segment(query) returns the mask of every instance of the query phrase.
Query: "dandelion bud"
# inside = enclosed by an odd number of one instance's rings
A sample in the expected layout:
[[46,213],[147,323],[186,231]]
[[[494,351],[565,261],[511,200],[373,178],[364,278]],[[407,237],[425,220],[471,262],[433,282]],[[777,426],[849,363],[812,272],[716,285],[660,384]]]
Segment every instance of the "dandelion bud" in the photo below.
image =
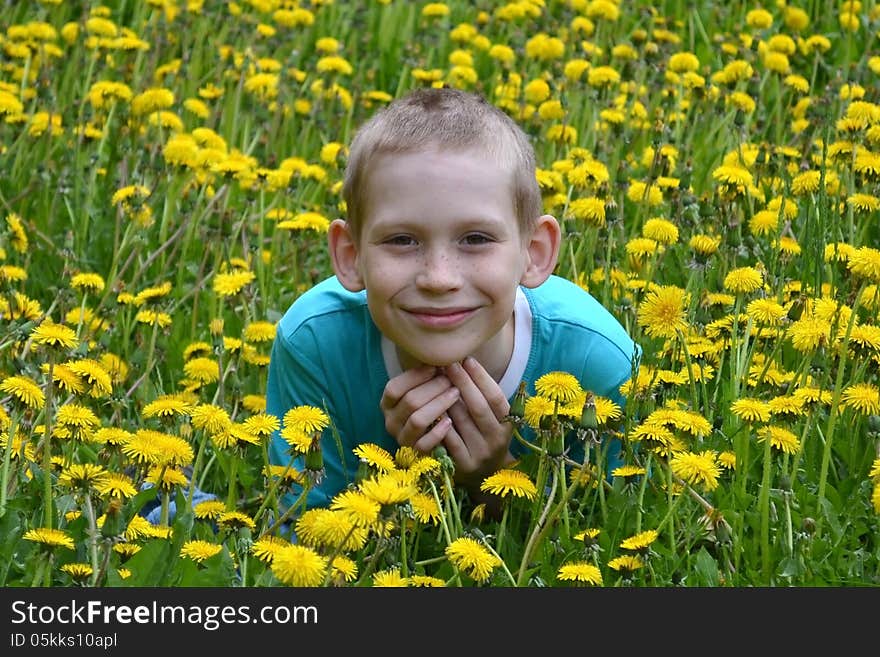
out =
[[619,216],[619,210],[618,206],[616,202],[613,198],[609,198],[606,202],[604,207],[605,213],[606,222],[610,223],[616,221]]
[[779,488],[784,491],[791,491],[792,485],[791,479],[788,475],[782,474],[779,479]]
[[718,542],[722,544],[730,543],[730,532],[729,527],[726,522],[722,522],[715,523],[714,527],[715,535]]
[[305,455],[305,467],[307,471],[318,472],[322,471],[324,467],[323,460],[323,454],[320,445],[320,433],[316,433],[313,437],[312,441]]
[[525,382],[521,381],[509,410],[509,416],[513,418],[520,419],[524,418],[526,395],[527,397]]
[[803,518],[802,525],[802,530],[806,533],[812,535],[815,531],[816,527],[816,523],[814,519],[808,516]]
[[734,116],[734,125],[739,128],[742,128],[745,124],[745,113],[741,110],[737,110]]
[[880,434],[880,415],[873,414],[868,417],[867,421],[868,431],[874,434]]
[[441,445],[437,445],[432,452],[432,457],[439,461],[443,470],[451,473],[454,472],[455,465],[445,448]]
[[583,406],[579,424],[582,429],[589,430],[594,430],[598,429],[598,422],[594,396],[588,393]]
[[802,318],[805,306],[805,297],[800,296],[794,300],[787,313],[788,318],[792,321],[797,321]]
[[550,457],[558,457],[562,455],[564,450],[564,432],[562,427],[558,420],[551,416],[546,416],[550,418],[549,427],[549,436],[547,444],[547,452]]
[[711,217],[714,213],[714,208],[712,202],[704,198],[699,200],[699,216],[704,219]]
[[101,534],[106,538],[113,538],[122,534],[125,530],[125,524],[122,512],[122,500],[115,498],[111,498],[107,508],[104,521],[101,527]]

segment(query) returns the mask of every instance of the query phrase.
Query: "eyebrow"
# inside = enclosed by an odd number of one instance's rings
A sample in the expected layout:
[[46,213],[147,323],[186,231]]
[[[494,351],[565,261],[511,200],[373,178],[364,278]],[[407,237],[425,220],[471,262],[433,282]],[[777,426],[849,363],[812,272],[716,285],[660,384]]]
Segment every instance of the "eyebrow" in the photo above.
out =
[[[459,230],[464,229],[503,230],[510,226],[516,226],[514,219],[509,220],[501,218],[473,216],[455,220],[453,227]],[[396,229],[403,230],[416,230],[426,227],[425,223],[419,219],[387,219],[382,218],[368,222],[371,227],[386,230]]]

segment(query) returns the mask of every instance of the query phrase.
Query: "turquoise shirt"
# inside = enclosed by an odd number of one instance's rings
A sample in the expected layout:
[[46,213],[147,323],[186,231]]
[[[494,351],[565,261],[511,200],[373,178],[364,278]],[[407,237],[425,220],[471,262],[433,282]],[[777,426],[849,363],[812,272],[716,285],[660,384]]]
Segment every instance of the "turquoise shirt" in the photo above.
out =
[[[308,492],[307,507],[327,506],[334,496],[352,482],[358,468],[358,457],[351,451],[360,443],[375,443],[393,454],[399,445],[387,432],[379,403],[389,377],[382,349],[383,339],[368,311],[365,292],[353,293],[345,290],[334,276],[316,285],[297,299],[279,322],[268,369],[267,412],[280,419],[293,406],[308,405],[325,409],[335,426],[342,444],[341,455],[331,429],[325,429],[322,438],[325,473],[322,482]],[[522,378],[529,394],[535,394],[534,381],[550,371],[564,371],[576,376],[584,389],[623,405],[620,388],[631,376],[640,351],[618,321],[592,296],[574,283],[553,275],[543,284],[535,289],[521,288],[531,314],[531,333]],[[290,460],[287,443],[276,432],[270,444],[270,462],[285,466]],[[524,448],[514,439],[510,451],[517,457]],[[288,506],[299,492],[295,490],[283,499]],[[303,465],[298,458],[293,465],[301,469]],[[573,456],[579,446],[573,445]]]

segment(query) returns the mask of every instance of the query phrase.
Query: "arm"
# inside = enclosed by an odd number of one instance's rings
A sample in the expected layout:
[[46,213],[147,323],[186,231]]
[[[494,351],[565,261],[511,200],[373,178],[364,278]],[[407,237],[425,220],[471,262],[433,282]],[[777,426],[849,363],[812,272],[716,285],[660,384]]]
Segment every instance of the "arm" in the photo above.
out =
[[[299,405],[310,405],[327,410],[329,416],[333,418],[332,405],[320,366],[307,356],[309,343],[299,345],[307,336],[298,334],[295,341],[288,340],[281,332],[280,326],[270,354],[266,399],[266,411],[281,421],[288,410]],[[287,465],[291,460],[288,443],[276,432],[272,435],[269,447],[269,461],[275,465]],[[307,499],[307,507],[324,506],[329,503],[331,492],[327,489],[328,477],[310,489]],[[339,461],[335,448],[329,450],[324,448],[325,468],[334,469]],[[290,506],[301,493],[301,487],[295,484],[289,493],[282,498],[283,506]],[[304,467],[302,456],[293,460],[292,467],[302,471]],[[327,437],[329,430],[325,430],[322,445],[332,444]]]

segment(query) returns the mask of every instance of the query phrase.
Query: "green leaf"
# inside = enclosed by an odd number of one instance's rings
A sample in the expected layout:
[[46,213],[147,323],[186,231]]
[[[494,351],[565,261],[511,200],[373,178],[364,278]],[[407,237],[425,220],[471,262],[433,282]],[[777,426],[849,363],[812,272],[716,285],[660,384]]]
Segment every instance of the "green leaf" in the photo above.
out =
[[716,587],[720,585],[720,580],[718,563],[709,553],[704,546],[699,550],[694,561],[694,569],[697,581],[695,585]]
[[131,576],[122,581],[122,585],[128,587],[155,587],[159,586],[168,579],[168,571],[173,570],[173,566],[178,560],[174,557],[177,553],[172,553],[170,541],[161,539],[154,539],[143,545],[142,549],[135,554],[126,562],[125,567],[131,571]]

